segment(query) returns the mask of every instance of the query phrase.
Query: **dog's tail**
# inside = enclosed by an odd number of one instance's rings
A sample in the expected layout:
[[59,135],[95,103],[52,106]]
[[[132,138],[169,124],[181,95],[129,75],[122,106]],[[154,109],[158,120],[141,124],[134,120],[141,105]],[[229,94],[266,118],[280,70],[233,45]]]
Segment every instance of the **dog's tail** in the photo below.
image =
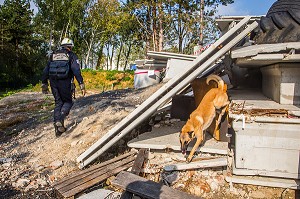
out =
[[218,86],[218,88],[219,88],[224,91],[228,90],[227,89],[227,86],[226,85],[222,79],[222,78],[217,75],[211,74],[213,75],[209,75],[206,80],[206,82],[208,85],[210,81],[213,80],[217,82]]

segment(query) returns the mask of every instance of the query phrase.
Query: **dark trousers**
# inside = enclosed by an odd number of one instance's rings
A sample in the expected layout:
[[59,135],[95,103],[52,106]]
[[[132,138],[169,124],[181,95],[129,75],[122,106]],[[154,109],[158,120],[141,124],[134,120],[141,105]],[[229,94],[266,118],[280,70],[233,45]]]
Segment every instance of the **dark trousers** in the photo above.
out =
[[69,113],[73,105],[71,89],[71,80],[69,77],[68,79],[64,79],[60,80],[50,79],[50,85],[52,92],[53,95],[55,99],[54,119],[54,122],[61,121],[63,121],[65,118]]

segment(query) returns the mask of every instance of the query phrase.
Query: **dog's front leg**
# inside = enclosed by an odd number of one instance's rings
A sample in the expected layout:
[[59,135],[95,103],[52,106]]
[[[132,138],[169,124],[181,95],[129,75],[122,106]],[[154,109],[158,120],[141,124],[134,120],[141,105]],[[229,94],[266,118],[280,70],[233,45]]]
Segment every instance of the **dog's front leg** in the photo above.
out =
[[195,144],[192,149],[189,155],[186,160],[187,163],[190,163],[192,160],[194,154],[202,142],[204,137],[203,136],[204,132],[201,130],[203,129],[199,130],[198,129],[198,133],[197,131],[195,132],[196,138],[197,139]]

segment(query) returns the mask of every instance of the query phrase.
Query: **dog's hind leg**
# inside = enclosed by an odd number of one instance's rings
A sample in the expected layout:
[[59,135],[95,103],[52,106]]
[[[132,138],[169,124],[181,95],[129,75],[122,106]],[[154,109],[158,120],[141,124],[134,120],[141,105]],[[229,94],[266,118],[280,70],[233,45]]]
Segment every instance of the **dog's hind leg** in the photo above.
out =
[[192,161],[193,156],[198,148],[202,142],[204,138],[204,133],[201,127],[199,130],[198,128],[195,132],[196,140],[197,138],[196,142],[191,151],[189,154],[188,158],[187,156],[186,162],[188,162],[188,163]]
[[215,134],[217,138],[218,137],[219,140],[220,138],[220,130],[219,126],[221,122],[221,120],[224,114],[226,113],[228,118],[228,113],[229,105],[227,105],[223,108],[222,109],[222,110],[219,115],[217,120],[216,121],[215,129],[214,132],[214,136]]

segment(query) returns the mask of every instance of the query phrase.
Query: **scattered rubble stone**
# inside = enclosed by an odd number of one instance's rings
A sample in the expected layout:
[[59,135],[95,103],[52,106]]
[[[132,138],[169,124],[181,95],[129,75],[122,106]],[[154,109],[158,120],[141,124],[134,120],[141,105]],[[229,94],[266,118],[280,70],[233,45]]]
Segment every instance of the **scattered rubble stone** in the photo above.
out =
[[152,127],[157,128],[158,128],[162,125],[159,124],[156,124]]
[[36,179],[36,183],[42,187],[49,185],[48,184],[46,180],[44,179]]
[[11,166],[12,164],[8,162],[9,163],[6,163],[2,164],[3,168],[7,168]]
[[50,164],[50,167],[55,170],[64,165],[63,162],[64,161],[58,160],[55,161]]
[[162,173],[162,178],[168,182],[168,184],[172,185],[176,183],[178,183],[176,182],[180,179],[179,174],[179,172],[174,172],[170,174],[165,175],[163,174]]
[[[4,138],[1,130],[0,135],[0,157],[8,160],[0,159],[0,192],[5,194],[5,198],[34,198],[48,198],[59,199],[51,187],[52,183],[78,169],[78,164],[75,159],[93,143],[119,121],[135,108],[136,104],[141,102],[154,92],[142,91],[127,90],[125,91],[113,91],[108,94],[115,98],[109,99],[105,92],[103,93],[76,100],[71,112],[66,121],[68,131],[59,138],[55,138],[54,131],[51,117],[54,112],[48,108],[44,114],[38,113],[38,118],[49,118],[37,123],[31,120],[27,123],[22,123],[18,126],[14,126],[9,130],[17,133],[12,137]],[[159,152],[151,152],[146,163],[146,167],[142,169],[144,177],[158,182],[167,176],[166,180],[172,188],[192,193],[199,194],[201,197],[209,199],[238,198],[264,198],[268,199],[279,198],[284,189],[262,187],[250,185],[241,185],[228,183],[223,179],[231,173],[221,168],[217,170],[213,169],[204,169],[192,171],[180,171],[175,174],[171,173],[165,173],[165,176],[161,175],[162,171],[162,167],[166,164],[185,162],[185,158],[179,153],[175,153],[168,151]],[[173,119],[168,115],[161,114],[151,123],[152,127],[158,128],[164,125],[172,125],[179,120]],[[33,100],[44,99],[40,102],[45,103],[45,96],[40,93],[25,93],[22,98],[28,99],[29,94]],[[118,154],[117,150],[110,150],[104,155],[107,157],[114,157]],[[289,198],[294,199],[294,191],[285,191],[285,198]],[[200,156],[207,157],[211,157],[211,154],[205,153]],[[0,108],[0,115],[4,110]],[[54,165],[55,159],[59,162]],[[89,110],[90,105],[94,110]],[[138,130],[133,132],[139,134]],[[11,187],[12,183],[15,187]]]
[[35,182],[37,181],[34,181],[30,182],[30,184],[23,190],[26,192],[27,192],[34,189],[38,189],[39,185]]
[[13,161],[13,159],[11,158],[0,158],[0,162],[1,164],[5,163],[9,163]]
[[26,179],[18,179],[17,182],[13,183],[12,184],[13,187],[17,188],[21,187],[19,188],[22,188],[26,186],[30,183],[30,180]]
[[49,179],[50,183],[52,183],[56,181],[56,177],[53,175],[49,175]]
[[41,165],[35,165],[34,167],[37,172],[40,172],[45,169],[45,166]]
[[71,143],[71,147],[72,147],[76,146],[79,142],[79,140],[76,140]]

